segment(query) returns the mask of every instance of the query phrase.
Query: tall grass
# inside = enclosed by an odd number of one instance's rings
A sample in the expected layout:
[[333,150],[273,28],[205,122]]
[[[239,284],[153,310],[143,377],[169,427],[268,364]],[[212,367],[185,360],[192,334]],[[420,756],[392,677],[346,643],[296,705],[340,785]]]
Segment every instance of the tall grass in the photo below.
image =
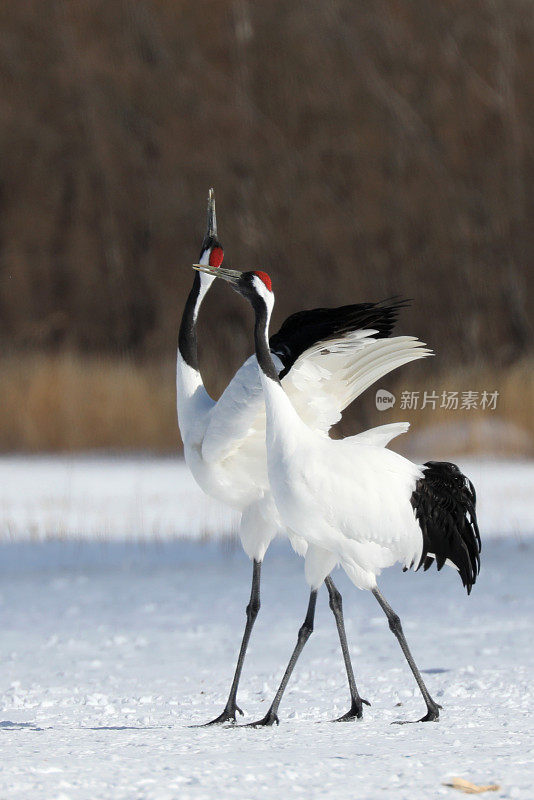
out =
[[[5,357],[0,360],[0,448],[3,452],[64,452],[94,449],[167,452],[176,452],[180,445],[176,421],[174,367],[173,360],[149,363],[117,358],[65,354],[33,354]],[[432,375],[422,378],[398,376],[389,386],[398,398],[393,410],[365,416],[367,426],[403,419],[412,422],[412,432],[400,445],[405,451],[427,447],[420,437],[429,431],[441,430],[442,436],[432,443],[428,456],[440,457],[440,450],[462,453],[488,451],[506,454],[531,454],[534,437],[534,361],[526,360],[504,370],[472,369]],[[399,401],[403,390],[424,392],[496,390],[500,391],[496,411],[401,410]],[[358,404],[345,417],[341,430],[343,435],[350,435],[362,426],[355,420],[360,408]],[[373,405],[367,397],[367,409]]]
[[168,451],[177,449],[179,439],[176,421],[174,389],[174,367],[171,362],[148,365],[119,359],[82,356],[72,354],[52,355],[37,354],[6,358],[0,362],[0,448],[4,451],[75,451],[95,448]]

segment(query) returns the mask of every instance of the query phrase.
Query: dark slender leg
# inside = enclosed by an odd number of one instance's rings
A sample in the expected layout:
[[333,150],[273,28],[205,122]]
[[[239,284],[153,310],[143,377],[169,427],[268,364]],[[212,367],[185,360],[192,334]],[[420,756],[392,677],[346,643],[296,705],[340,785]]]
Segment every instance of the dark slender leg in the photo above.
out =
[[343,616],[342,605],[342,596],[329,575],[325,580],[325,584],[328,590],[330,599],[329,604],[334,615],[337,627],[351,695],[351,707],[348,712],[334,721],[347,721],[357,718],[361,718],[363,714],[362,704],[371,705],[368,701],[361,698],[358,693],[348,648]]
[[[405,638],[399,618],[377,588],[374,588],[373,594],[386,615],[391,630],[398,640],[402,650],[410,667],[427,706],[427,714],[418,721],[437,721],[439,718],[439,709],[441,708],[431,697],[426,687],[419,671],[414,661]],[[397,724],[404,724],[404,722],[400,722]]]
[[279,720],[277,714],[280,703],[296,663],[303,649],[313,630],[317,594],[317,590],[312,590],[310,594],[308,607],[305,619],[298,633],[297,643],[291,657],[275,697],[265,717],[259,721],[249,724],[250,727],[269,726],[275,723],[279,725]]
[[237,705],[236,698],[243,665],[247,648],[253,627],[260,608],[260,592],[261,562],[253,561],[253,567],[252,582],[250,600],[246,610],[246,614],[247,620],[243,636],[235,672],[228,699],[225,707],[222,713],[216,718],[205,724],[206,725],[220,724],[229,721],[236,722],[236,711],[243,715],[242,711]]

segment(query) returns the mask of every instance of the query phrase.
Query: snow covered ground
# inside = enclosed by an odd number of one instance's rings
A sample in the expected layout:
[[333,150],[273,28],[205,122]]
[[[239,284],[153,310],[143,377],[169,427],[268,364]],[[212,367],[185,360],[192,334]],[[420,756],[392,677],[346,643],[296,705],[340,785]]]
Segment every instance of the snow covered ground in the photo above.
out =
[[31,539],[62,538],[136,540],[225,536],[235,530],[238,517],[226,508],[204,495],[193,479],[181,458],[103,458],[87,456],[30,458],[15,456],[0,457],[0,539]]
[[[195,483],[181,459],[70,457],[5,457],[0,457],[0,540],[67,538],[109,540],[160,540],[176,538],[226,537],[236,531],[237,515],[204,495]],[[520,539],[534,534],[534,461],[490,461],[462,460],[460,465],[475,484],[478,496],[477,506],[480,522],[486,536],[515,536]]]
[[[442,784],[457,775],[482,784],[498,783],[502,788],[488,797],[530,800],[534,797],[534,739],[532,731],[534,640],[532,465],[468,465],[479,490],[484,544],[482,574],[469,599],[452,570],[413,574],[390,568],[382,577],[381,588],[403,620],[405,632],[433,696],[444,706],[439,724],[393,726],[390,721],[421,717],[424,707],[398,646],[372,596],[351,587],[339,571],[334,577],[343,593],[348,636],[361,695],[373,703],[359,723],[332,724],[329,720],[347,710],[348,696],[335,627],[323,589],[319,599],[316,626],[283,700],[278,729],[189,728],[220,713],[228,690],[248,597],[251,565],[231,539],[207,540],[201,533],[232,530],[232,519],[195,492],[178,463],[134,460],[119,479],[116,465],[94,461],[90,470],[45,460],[7,459],[0,464],[2,539],[0,546],[0,798],[150,800],[297,798],[428,800],[461,796]],[[263,715],[281,676],[308,602],[301,561],[281,542],[270,550],[265,562],[262,602],[238,699],[248,722]],[[63,516],[53,506],[57,497],[64,497]],[[172,538],[191,533],[197,540]],[[24,462],[33,473],[24,478]]]

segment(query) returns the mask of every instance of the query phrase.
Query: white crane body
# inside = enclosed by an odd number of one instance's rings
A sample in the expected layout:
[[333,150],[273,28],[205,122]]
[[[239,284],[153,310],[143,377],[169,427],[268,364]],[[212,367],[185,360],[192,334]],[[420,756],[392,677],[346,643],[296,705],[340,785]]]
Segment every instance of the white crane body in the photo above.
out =
[[[304,555],[307,545],[281,522],[272,497],[267,468],[265,405],[263,392],[256,356],[251,356],[238,371],[218,402],[213,401],[204,389],[198,374],[178,354],[178,416],[183,438],[185,460],[195,479],[204,492],[242,513],[239,534],[246,553],[251,559],[262,560],[272,539],[286,531],[291,543],[299,554]],[[351,357],[355,369],[360,369],[360,382],[351,390],[340,369],[332,376],[326,356],[322,356],[325,366],[317,366],[311,358],[305,358],[282,379],[285,392],[293,399],[292,408],[299,421],[309,420],[315,426],[314,430],[326,440],[333,441],[328,436],[329,427],[340,417],[339,400],[334,392],[333,377],[349,388],[348,392],[361,392],[360,387],[370,379],[366,362],[360,367],[355,344],[352,351],[343,353],[344,364]],[[418,341],[411,337],[396,337],[390,340],[373,340],[374,331],[358,332],[358,344],[382,356],[381,368],[387,368],[427,354]],[[407,424],[399,423],[380,427],[359,435],[368,439],[374,435],[376,442],[387,441],[407,430]],[[282,370],[281,360],[275,354],[273,360],[278,370]],[[361,360],[367,362],[369,353],[363,351]],[[295,407],[300,407],[301,415],[296,412]],[[314,360],[321,360],[317,353]]]
[[[373,589],[381,570],[398,562],[407,567],[420,561],[422,549],[421,531],[409,499],[424,471],[396,453],[356,437],[339,440],[316,436],[297,415],[282,387],[262,374],[267,414],[267,442],[269,482],[280,516],[284,523],[313,546],[330,551],[336,562],[341,564],[354,584],[361,589]],[[312,588],[318,588],[332,569],[330,558],[323,568],[316,553],[306,557],[306,578]]]
[[[307,615],[299,633],[298,641],[274,700],[266,716],[254,725],[270,725],[278,721],[277,709],[293,668],[313,627],[317,589],[336,563],[340,564],[356,587],[371,590],[386,614],[391,628],[398,640],[426,702],[428,712],[420,721],[436,721],[439,717],[439,706],[432,700],[411,655],[398,617],[378,590],[376,578],[384,568],[400,562],[405,569],[423,566],[426,570],[435,559],[439,570],[446,562],[456,567],[469,594],[479,571],[480,538],[475,512],[476,496],[472,484],[455,465],[444,462],[429,462],[420,466],[387,449],[388,440],[397,432],[406,431],[406,424],[368,431],[341,441],[333,440],[309,426],[296,409],[280,378],[269,347],[268,331],[274,300],[269,275],[260,271],[243,273],[221,268],[218,273],[252,304],[255,314],[255,348],[266,407],[266,444],[269,484],[282,523],[308,543],[305,574],[312,590]],[[368,381],[379,376],[385,359],[381,352],[367,357]],[[211,268],[199,267],[204,273],[215,274]]]

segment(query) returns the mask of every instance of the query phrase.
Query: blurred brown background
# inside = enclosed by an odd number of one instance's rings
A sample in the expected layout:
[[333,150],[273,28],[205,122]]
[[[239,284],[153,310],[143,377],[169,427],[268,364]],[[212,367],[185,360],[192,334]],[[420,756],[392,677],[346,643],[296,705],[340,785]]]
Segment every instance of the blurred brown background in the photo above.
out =
[[[424,414],[374,411],[373,393],[348,414],[341,430],[402,418],[455,431],[460,448],[529,453],[532,447],[534,391],[531,314],[534,289],[534,11],[530,0],[408,1],[296,0],[184,2],[179,0],[5,0],[0,7],[0,377],[0,447],[4,450],[73,450],[93,447],[174,450],[179,442],[175,419],[173,362],[180,316],[204,230],[207,189],[215,186],[220,234],[228,266],[264,268],[272,274],[277,295],[275,324],[299,308],[379,299],[396,293],[413,299],[413,307],[403,313],[398,330],[420,336],[438,355],[380,383],[390,389],[500,390],[498,411]],[[245,304],[224,286],[215,286],[201,314],[201,358],[207,386],[217,396],[251,345],[250,317]]]

